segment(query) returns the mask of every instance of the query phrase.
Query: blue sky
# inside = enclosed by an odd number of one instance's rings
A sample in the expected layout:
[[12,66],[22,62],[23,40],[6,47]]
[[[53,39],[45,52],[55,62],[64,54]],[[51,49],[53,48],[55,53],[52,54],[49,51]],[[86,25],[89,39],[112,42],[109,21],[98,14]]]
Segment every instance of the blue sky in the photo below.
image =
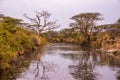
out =
[[18,18],[22,19],[26,21],[26,20],[23,16],[24,13],[27,13],[30,17],[31,15],[31,17],[35,15],[34,12],[35,10],[39,11],[44,10],[49,12],[53,15],[51,17],[56,20],[58,20],[58,23],[61,24],[61,28],[65,28],[68,27],[70,22],[71,22],[70,18],[75,15],[80,13],[89,12],[101,12],[99,13],[103,14],[104,20],[99,22],[98,24],[105,24],[114,23],[119,17],[120,19],[120,0],[62,0],[64,1],[60,0],[0,0],[0,13],[17,18]]

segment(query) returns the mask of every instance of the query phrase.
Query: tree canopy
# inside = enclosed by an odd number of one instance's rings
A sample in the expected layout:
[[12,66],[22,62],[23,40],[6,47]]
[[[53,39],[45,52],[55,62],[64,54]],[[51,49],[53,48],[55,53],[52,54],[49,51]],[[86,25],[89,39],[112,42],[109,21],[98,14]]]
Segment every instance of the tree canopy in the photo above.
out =
[[90,36],[93,31],[95,31],[96,23],[98,20],[102,20],[104,18],[100,17],[102,15],[99,13],[81,13],[79,14],[74,16],[70,19],[74,20],[74,23],[70,23],[70,26],[76,29],[76,31],[77,31],[82,35],[83,35],[87,38],[89,39]]

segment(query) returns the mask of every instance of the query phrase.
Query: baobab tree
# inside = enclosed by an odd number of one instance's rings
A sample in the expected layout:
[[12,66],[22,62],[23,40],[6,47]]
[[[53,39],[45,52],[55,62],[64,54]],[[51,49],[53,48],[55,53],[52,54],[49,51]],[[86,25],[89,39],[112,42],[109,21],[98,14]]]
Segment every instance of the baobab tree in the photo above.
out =
[[31,24],[28,26],[33,27],[37,30],[37,32],[40,34],[45,31],[49,31],[57,28],[61,25],[58,25],[57,26],[56,21],[50,21],[51,14],[46,11],[38,12],[36,10],[35,14],[36,13],[34,18],[32,18],[28,16],[25,14],[24,13],[25,18],[26,18],[31,21]]

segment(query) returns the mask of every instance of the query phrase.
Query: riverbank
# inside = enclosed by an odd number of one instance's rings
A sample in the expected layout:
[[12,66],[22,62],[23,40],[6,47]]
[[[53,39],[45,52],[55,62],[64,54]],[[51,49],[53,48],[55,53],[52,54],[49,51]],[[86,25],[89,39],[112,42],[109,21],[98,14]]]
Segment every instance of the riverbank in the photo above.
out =
[[23,29],[20,25],[16,24],[16,19],[8,17],[9,18],[2,19],[0,22],[0,71],[5,71],[12,68],[11,66],[16,64],[17,63],[22,62],[19,59],[19,57],[26,55],[30,55],[31,52],[33,52],[38,49],[42,49],[42,48],[47,42],[47,40],[43,37],[39,35],[34,31],[24,28]]
[[16,80],[16,79],[20,74],[21,73],[26,71],[24,70],[27,70],[30,66],[30,64],[35,62],[38,61],[39,61],[39,60],[43,54],[44,50],[44,47],[41,48],[43,49],[39,49],[29,53],[29,56],[28,54],[24,54],[24,55],[18,57],[16,61],[12,61],[11,65],[12,63],[11,68],[8,69],[1,72],[0,73],[0,80]]

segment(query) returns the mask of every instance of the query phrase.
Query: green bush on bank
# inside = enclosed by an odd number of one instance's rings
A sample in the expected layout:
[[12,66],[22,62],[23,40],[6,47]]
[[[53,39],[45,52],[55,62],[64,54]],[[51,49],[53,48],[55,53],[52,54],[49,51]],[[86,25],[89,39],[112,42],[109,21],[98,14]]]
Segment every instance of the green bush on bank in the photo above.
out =
[[28,53],[28,52],[37,48],[43,45],[47,42],[44,37],[41,37],[36,33],[32,31],[18,27],[18,25],[15,21],[17,20],[13,18],[6,18],[0,21],[0,70],[4,70],[11,67],[9,66],[11,65],[10,62],[17,57],[18,57],[22,54]]

